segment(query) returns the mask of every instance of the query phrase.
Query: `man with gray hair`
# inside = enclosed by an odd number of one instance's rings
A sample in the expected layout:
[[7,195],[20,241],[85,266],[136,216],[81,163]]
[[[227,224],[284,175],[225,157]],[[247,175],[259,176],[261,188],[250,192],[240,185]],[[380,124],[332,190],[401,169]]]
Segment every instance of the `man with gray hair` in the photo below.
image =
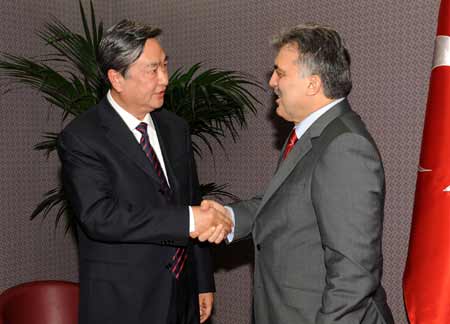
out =
[[80,285],[79,323],[84,324],[195,324],[205,321],[210,316],[213,302],[214,280],[209,248],[192,238],[209,239],[218,243],[231,228],[231,222],[228,217],[214,210],[203,211],[197,206],[201,200],[188,126],[186,122],[171,112],[161,109],[168,84],[167,57],[157,38],[161,30],[127,20],[123,20],[109,29],[100,43],[98,60],[101,71],[110,85],[107,95],[96,105],[70,123],[63,131],[58,141],[58,150],[62,163],[62,174],[64,188],[75,215],[79,243]]
[[[385,188],[384,173],[381,158],[375,143],[361,119],[351,108],[346,98],[352,88],[349,54],[339,34],[331,28],[310,24],[297,26],[279,36],[274,43],[278,51],[270,84],[277,96],[277,114],[295,125],[282,151],[277,169],[264,194],[250,200],[239,202],[227,207],[229,213],[235,220],[235,227],[227,240],[234,241],[252,235],[255,247],[254,314],[256,324],[289,324],[293,323],[312,324],[389,324],[394,323],[381,283],[382,269],[382,235]],[[225,208],[215,202],[206,200],[201,203],[204,210],[215,209],[225,212]]]

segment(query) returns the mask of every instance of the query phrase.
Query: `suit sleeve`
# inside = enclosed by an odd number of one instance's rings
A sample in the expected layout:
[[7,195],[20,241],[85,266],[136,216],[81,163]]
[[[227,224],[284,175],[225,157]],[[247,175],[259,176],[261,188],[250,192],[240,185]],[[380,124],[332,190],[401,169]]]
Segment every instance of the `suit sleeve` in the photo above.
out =
[[233,210],[235,217],[234,235],[233,242],[240,240],[247,237],[251,233],[255,219],[257,211],[261,202],[263,195],[258,195],[253,198],[248,200],[235,203],[229,205]]
[[329,144],[318,163],[312,177],[312,198],[317,217],[325,257],[326,275],[326,284],[322,298],[322,305],[316,317],[316,324],[346,323],[361,323],[368,307],[375,292],[380,285],[382,261],[382,252],[381,248],[384,196],[384,175],[381,160],[373,143],[363,136],[345,133]]
[[65,193],[74,211],[75,216],[82,229],[91,239],[111,243],[131,243],[135,242],[165,244],[169,241],[173,244],[184,246],[188,244],[189,213],[187,206],[165,206],[160,208],[156,207],[150,202],[146,205],[136,206],[115,194],[112,189],[111,178],[106,167],[96,152],[80,139],[67,132],[63,132],[58,139],[58,151],[62,164],[62,179]]

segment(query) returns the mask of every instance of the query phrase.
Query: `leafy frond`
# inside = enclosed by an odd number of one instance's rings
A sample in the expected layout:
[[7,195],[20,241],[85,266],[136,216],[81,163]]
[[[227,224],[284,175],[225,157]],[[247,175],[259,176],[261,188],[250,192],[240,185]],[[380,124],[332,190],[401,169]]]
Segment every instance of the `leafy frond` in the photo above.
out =
[[205,184],[201,184],[200,186],[200,190],[203,198],[207,199],[205,198],[213,197],[223,202],[227,199],[228,200],[237,201],[241,199],[237,196],[225,190],[225,188],[229,185],[227,184],[223,184],[219,185],[215,183],[207,183]]
[[91,8],[91,31],[89,28],[86,16],[81,1],[79,3],[85,36],[80,35],[72,31],[56,18],[53,17],[51,21],[45,24],[43,30],[37,34],[45,43],[53,48],[56,52],[56,58],[63,62],[77,74],[83,77],[86,88],[90,89],[95,96],[97,103],[106,93],[107,89],[107,85],[101,76],[98,69],[97,58],[98,48],[103,32],[103,25],[101,22],[97,28],[96,24],[95,13],[91,0],[90,4]]
[[[200,72],[201,63],[196,63],[184,73],[182,69],[176,70],[171,76],[165,97],[164,107],[174,112],[188,121],[192,135],[205,144],[212,154],[211,139],[223,147],[222,140],[228,132],[235,142],[238,137],[238,130],[247,126],[246,117],[247,112],[256,113],[256,106],[261,102],[249,90],[249,88],[263,89],[260,83],[248,75],[235,71],[229,71],[217,69],[208,69]],[[200,145],[194,142],[194,149],[197,154],[201,155]]]
[[42,97],[52,104],[61,109],[68,114],[77,115],[84,111],[86,106],[91,106],[96,102],[96,98],[92,96],[90,89],[83,86],[74,74],[69,74],[69,76],[65,76],[61,73],[56,71],[44,62],[36,62],[26,58],[5,53],[0,54],[0,81],[11,86],[15,84],[22,84],[42,94]]
[[32,213],[30,217],[31,221],[33,219],[40,214],[41,214],[44,219],[49,213],[52,208],[59,204],[64,202],[63,206],[67,206],[65,204],[65,199],[63,191],[61,188],[57,187],[49,191],[44,194],[44,200],[38,204],[36,208]]
[[33,147],[36,150],[40,150],[45,151],[45,153],[47,157],[48,158],[52,151],[53,152],[56,148],[56,144],[58,137],[59,133],[47,132],[42,136],[46,139],[45,140],[38,143]]
[[66,216],[66,223],[65,232],[67,233],[74,224],[75,220],[65,198],[64,192],[61,187],[57,187],[49,191],[44,194],[44,200],[40,202],[30,216],[31,221],[39,215],[41,215],[45,219],[48,215],[52,209],[58,207],[54,222],[55,230],[61,221],[64,216]]

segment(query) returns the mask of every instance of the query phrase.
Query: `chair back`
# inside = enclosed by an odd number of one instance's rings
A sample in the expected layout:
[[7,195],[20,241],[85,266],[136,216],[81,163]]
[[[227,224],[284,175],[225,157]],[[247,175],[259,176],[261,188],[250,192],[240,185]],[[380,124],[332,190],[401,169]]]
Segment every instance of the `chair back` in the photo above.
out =
[[18,285],[8,289],[0,295],[0,324],[78,324],[78,319],[79,285],[75,283],[64,281],[36,281]]

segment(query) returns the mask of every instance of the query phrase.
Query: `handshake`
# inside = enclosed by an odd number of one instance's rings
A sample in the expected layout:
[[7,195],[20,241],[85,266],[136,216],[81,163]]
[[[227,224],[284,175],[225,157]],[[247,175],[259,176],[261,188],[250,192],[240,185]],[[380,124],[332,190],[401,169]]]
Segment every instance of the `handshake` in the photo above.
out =
[[204,241],[208,240],[209,242],[218,244],[222,242],[231,231],[234,225],[231,217],[227,209],[223,205],[211,200],[203,200],[200,206],[192,206],[192,208],[195,224],[195,231],[189,233],[191,238],[196,238],[200,241]]

